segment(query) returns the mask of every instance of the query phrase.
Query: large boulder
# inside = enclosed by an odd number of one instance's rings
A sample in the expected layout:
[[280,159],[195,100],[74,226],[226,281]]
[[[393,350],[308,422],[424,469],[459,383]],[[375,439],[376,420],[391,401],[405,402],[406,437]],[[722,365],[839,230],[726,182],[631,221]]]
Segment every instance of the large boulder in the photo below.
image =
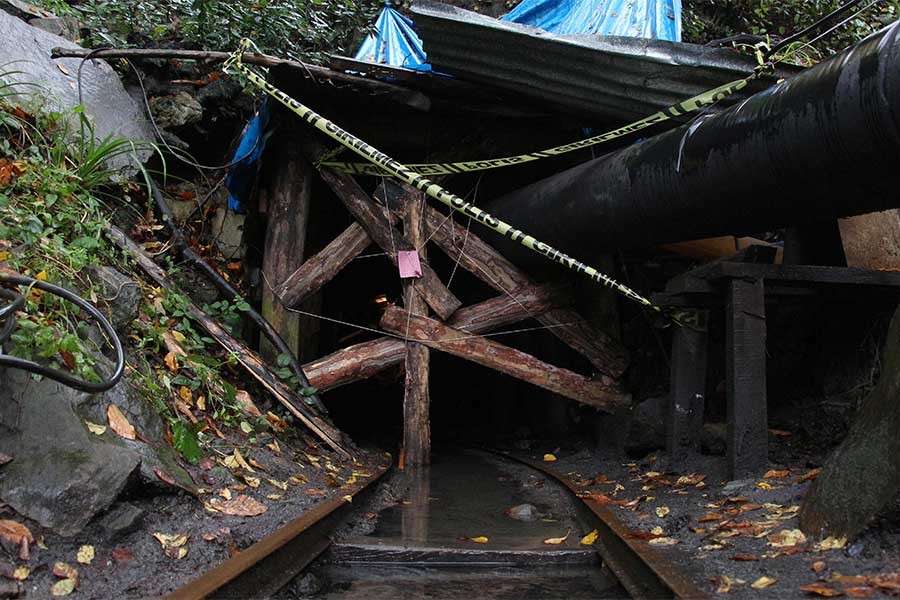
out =
[[[132,478],[141,476],[147,481],[165,485],[164,480],[174,480],[179,487],[194,488],[190,476],[179,465],[171,449],[162,440],[164,425],[151,406],[124,381],[105,394],[93,395],[82,393],[47,379],[37,381],[22,370],[0,370],[0,451],[13,459],[0,468],[0,498],[17,512],[62,535],[75,535],[94,517],[109,508]],[[106,410],[110,404],[116,404],[138,431],[141,440],[123,440],[109,429],[98,435],[89,430],[86,421],[107,425]]]
[[[17,100],[26,104],[34,100],[43,108],[62,112],[80,105],[77,79],[81,59],[65,59],[51,60],[51,51],[54,47],[75,48],[79,46],[63,38],[43,30],[0,10],[0,55],[4,66],[0,71],[5,82],[17,82]],[[93,123],[95,139],[101,140],[111,135],[138,141],[150,141],[154,138],[148,122],[142,110],[126,92],[116,72],[103,60],[86,61],[82,69],[82,94],[85,113]],[[131,160],[122,155],[112,160],[112,166],[128,166]],[[142,150],[141,160],[149,156],[149,150]]]

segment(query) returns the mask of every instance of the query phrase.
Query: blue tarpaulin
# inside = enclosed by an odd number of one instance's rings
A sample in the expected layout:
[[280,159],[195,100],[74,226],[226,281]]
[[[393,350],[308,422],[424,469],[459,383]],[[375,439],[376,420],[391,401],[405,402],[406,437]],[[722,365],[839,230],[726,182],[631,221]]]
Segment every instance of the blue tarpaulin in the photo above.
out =
[[235,162],[230,169],[226,179],[226,186],[229,192],[228,207],[231,211],[238,213],[244,213],[254,185],[260,164],[259,159],[265,147],[267,126],[269,121],[269,104],[267,98],[264,99],[257,112],[244,129],[241,140],[231,160]]
[[427,61],[421,40],[414,30],[412,21],[392,8],[388,1],[375,23],[375,32],[368,35],[354,56],[357,60],[423,71],[430,71],[431,67]]
[[567,35],[586,34],[633,37],[674,41],[681,41],[681,0],[524,0],[500,20],[535,26],[555,34]]

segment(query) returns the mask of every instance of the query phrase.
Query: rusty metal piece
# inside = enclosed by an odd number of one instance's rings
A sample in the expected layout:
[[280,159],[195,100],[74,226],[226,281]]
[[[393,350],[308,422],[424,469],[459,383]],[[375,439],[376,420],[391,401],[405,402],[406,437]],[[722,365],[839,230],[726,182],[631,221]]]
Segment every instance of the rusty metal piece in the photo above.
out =
[[279,590],[331,545],[330,533],[346,518],[353,506],[347,497],[354,498],[378,480],[389,470],[390,466],[383,466],[369,479],[342,491],[348,491],[314,506],[284,526],[167,595],[165,600],[198,600],[209,597],[265,597]]
[[[592,513],[600,535],[594,547],[606,564],[633,598],[662,598],[705,599],[711,597],[680,568],[645,541],[630,536],[630,529],[607,508],[590,499],[580,498],[584,506]],[[571,481],[541,463],[521,458],[502,452],[494,452],[508,459],[516,461],[531,467],[559,482],[575,495],[580,491]]]

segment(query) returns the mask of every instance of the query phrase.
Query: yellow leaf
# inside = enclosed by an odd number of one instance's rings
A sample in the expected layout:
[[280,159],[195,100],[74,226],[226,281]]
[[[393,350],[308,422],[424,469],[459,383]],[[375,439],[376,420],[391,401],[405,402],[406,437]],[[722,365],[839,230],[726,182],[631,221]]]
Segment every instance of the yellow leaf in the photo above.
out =
[[282,490],[287,490],[287,483],[272,479],[267,479],[268,482],[275,487]]
[[67,596],[74,591],[78,580],[71,578],[66,578],[55,583],[51,588],[51,595],[55,597]]
[[222,488],[222,489],[218,491],[218,494],[227,500],[230,500],[232,497],[232,493],[230,489],[226,488]]
[[260,478],[251,477],[243,474],[242,478],[246,484],[253,488],[258,488],[260,484]]
[[126,439],[132,440],[136,440],[136,432],[134,428],[116,405],[110,404],[108,408],[107,413],[110,428],[120,436]]
[[82,564],[90,564],[93,560],[95,556],[95,551],[94,546],[90,545],[82,545],[78,551],[76,557],[78,562]]
[[42,270],[34,278],[40,281],[46,281],[47,279],[47,275],[46,271]]
[[206,400],[205,396],[201,395],[197,398],[196,404],[197,408],[202,411],[207,409],[206,408]]
[[281,454],[281,450],[280,446],[277,441],[277,440],[272,439],[274,440],[270,443],[266,444],[266,447],[274,453],[277,454]]
[[179,390],[179,396],[186,404],[190,405],[193,400],[193,396],[191,390],[185,386],[181,386]]
[[568,538],[570,532],[567,532],[564,537],[549,538],[544,540],[543,543],[547,545],[559,545],[565,542]]
[[847,541],[847,537],[839,537],[829,536],[813,546],[815,551],[822,551],[840,549],[845,547]]
[[224,460],[225,466],[234,469],[240,467],[251,473],[255,472],[253,468],[245,461],[238,449],[234,449],[233,455],[227,456]]
[[488,542],[489,538],[485,536],[476,536],[478,537],[474,537],[470,538],[470,541],[477,543],[484,544]]
[[584,545],[591,545],[595,543],[598,538],[599,534],[597,528],[592,531],[581,539],[580,543]]
[[180,343],[185,341],[186,339],[184,335],[178,331],[177,330],[173,330],[172,329],[171,334],[174,339]]
[[764,479],[782,479],[788,476],[790,472],[789,470],[768,470],[763,476]]
[[768,545],[775,547],[792,547],[806,542],[806,537],[799,529],[792,529],[790,530],[781,530],[768,535]]
[[771,490],[778,489],[782,486],[776,486],[771,484],[767,482],[759,482],[756,484],[756,488],[757,487],[764,490]]
[[5,251],[0,251],[0,261],[4,261],[8,259],[9,255],[9,252]]
[[664,518],[668,516],[670,513],[670,509],[666,506],[658,506],[660,507],[656,507],[655,511],[656,515],[660,518]]
[[90,432],[96,435],[101,435],[105,433],[107,429],[107,426],[97,424],[89,421],[85,421],[85,423],[88,428]]
[[179,364],[177,355],[173,351],[169,351],[164,357],[164,361],[169,370],[173,372],[177,372],[179,368]]
[[675,545],[679,543],[677,539],[668,537],[661,537],[649,540],[648,543],[652,545],[663,546],[668,546]]
[[552,462],[557,460],[556,456],[548,453],[543,456],[543,461],[548,462]]
[[762,576],[753,583],[751,585],[752,588],[757,589],[763,589],[771,586],[777,583],[777,579],[765,576]]
[[665,535],[665,533],[662,527],[658,526],[656,526],[651,529],[650,533],[657,536],[661,536]]
[[350,503],[352,503],[353,497],[352,495],[346,495],[342,496],[342,498],[345,502]]
[[268,494],[267,493],[266,498],[272,500],[279,500],[283,498],[283,494]]
[[26,580],[30,574],[30,568],[21,566],[15,569],[13,573],[13,577],[15,580],[22,581]]

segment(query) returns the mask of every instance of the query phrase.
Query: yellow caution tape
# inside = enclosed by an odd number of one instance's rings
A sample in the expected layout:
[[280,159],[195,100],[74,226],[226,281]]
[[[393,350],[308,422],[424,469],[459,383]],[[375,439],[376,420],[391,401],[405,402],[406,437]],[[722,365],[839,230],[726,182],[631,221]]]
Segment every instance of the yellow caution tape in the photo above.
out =
[[[474,172],[522,164],[568,153],[591,147],[613,140],[714,104],[748,86],[759,75],[755,74],[729,83],[705,92],[627,125],[609,131],[599,135],[556,147],[520,155],[473,161],[442,163],[427,163],[406,165],[409,169],[421,175],[438,175]],[[371,162],[355,162],[323,161],[318,166],[328,167],[343,173],[361,175],[393,175],[387,169]]]
[[[387,174],[418,189],[439,202],[539,254],[595,281],[613,289],[634,301],[658,312],[663,312],[649,300],[591,266],[571,257],[549,245],[497,218],[471,203],[449,192],[410,168],[400,163],[332,122],[270,84],[267,80],[243,65],[241,55],[250,48],[250,40],[242,39],[239,48],[224,62],[223,71],[229,72],[233,69],[242,74],[253,84],[281,103],[302,119],[337,142],[375,164]],[[680,322],[679,317],[669,314],[676,322]]]

